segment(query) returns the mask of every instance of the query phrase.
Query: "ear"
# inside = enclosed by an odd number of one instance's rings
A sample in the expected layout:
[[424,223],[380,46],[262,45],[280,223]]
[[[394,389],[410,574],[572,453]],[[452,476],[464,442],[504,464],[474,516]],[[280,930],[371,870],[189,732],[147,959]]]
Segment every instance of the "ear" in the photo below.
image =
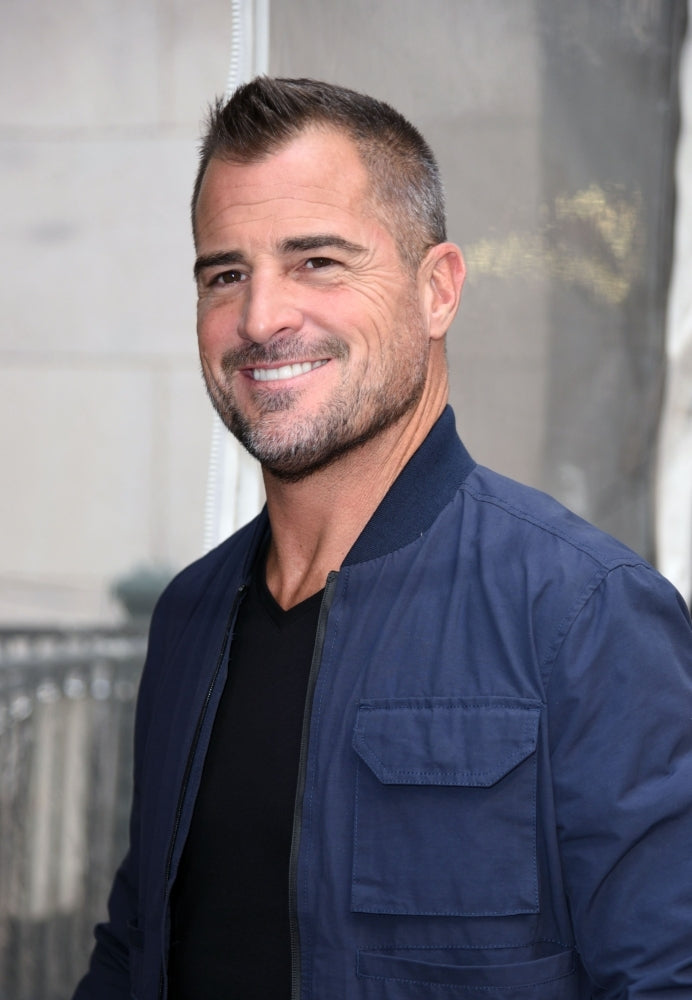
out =
[[428,319],[429,335],[432,340],[441,340],[445,335],[458,309],[466,270],[461,250],[454,243],[441,243],[430,248],[420,267],[419,276],[422,283],[421,296],[424,312]]

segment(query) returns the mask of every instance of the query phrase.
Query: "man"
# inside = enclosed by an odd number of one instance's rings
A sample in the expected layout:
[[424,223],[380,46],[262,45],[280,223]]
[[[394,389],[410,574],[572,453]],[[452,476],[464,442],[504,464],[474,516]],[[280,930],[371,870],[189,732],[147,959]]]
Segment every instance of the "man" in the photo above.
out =
[[448,398],[444,337],[457,308],[465,269],[459,249],[446,241],[438,168],[421,136],[391,108],[347,90],[312,81],[257,79],[212,113],[193,199],[200,355],[211,400],[228,427],[262,463],[268,504],[259,518],[177,577],[156,609],[138,704],[131,850],[115,878],[108,923],[99,927],[90,971],[77,990],[76,1000],[169,997],[175,1000],[336,1000],[467,997],[555,1000],[692,997],[692,672],[689,616],[677,594],[645,561],[543,496],[476,466],[456,435]]

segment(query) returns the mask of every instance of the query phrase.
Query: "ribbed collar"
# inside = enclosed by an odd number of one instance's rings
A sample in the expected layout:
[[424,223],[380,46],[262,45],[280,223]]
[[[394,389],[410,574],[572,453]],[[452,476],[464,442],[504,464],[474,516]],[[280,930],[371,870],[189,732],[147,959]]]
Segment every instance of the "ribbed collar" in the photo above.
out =
[[447,406],[420,447],[414,454],[399,475],[345,558],[343,566],[350,565],[378,557],[402,547],[421,535],[434,521],[443,507],[447,505],[476,464],[457,435],[453,410]]
[[[401,472],[344,559],[343,567],[379,557],[407,545],[427,530],[441,511],[451,500],[476,464],[457,435],[453,410],[448,405],[431,429],[427,437]],[[252,534],[243,569],[245,578],[249,578],[258,550],[271,530],[265,505],[257,519],[248,526]]]

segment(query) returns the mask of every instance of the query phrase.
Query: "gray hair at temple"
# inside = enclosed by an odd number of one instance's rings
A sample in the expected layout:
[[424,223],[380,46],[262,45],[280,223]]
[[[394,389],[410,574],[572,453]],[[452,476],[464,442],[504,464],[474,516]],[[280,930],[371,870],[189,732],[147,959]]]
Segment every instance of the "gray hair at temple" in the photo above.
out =
[[438,166],[431,150],[416,128],[388,104],[346,88],[314,80],[258,77],[238,88],[227,102],[218,100],[210,108],[200,147],[200,161],[192,199],[192,219],[194,232],[196,207],[205,171],[211,159],[216,158],[235,163],[259,162],[310,128],[341,131],[352,139],[369,174],[374,206],[382,221],[388,223],[405,263],[415,270],[430,247],[446,240],[444,199]]

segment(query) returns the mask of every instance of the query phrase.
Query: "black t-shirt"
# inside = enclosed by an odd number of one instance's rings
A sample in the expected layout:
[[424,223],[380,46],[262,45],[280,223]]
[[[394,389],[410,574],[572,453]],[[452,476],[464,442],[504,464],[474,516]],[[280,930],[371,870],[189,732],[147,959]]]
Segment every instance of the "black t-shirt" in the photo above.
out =
[[322,593],[318,593],[288,611],[282,610],[266,588],[263,562],[259,563],[239,613],[230,653],[228,678],[218,709],[192,819],[172,897],[172,927],[169,972],[171,1000],[278,1000],[290,997],[291,962],[288,908],[288,870],[304,705]]

